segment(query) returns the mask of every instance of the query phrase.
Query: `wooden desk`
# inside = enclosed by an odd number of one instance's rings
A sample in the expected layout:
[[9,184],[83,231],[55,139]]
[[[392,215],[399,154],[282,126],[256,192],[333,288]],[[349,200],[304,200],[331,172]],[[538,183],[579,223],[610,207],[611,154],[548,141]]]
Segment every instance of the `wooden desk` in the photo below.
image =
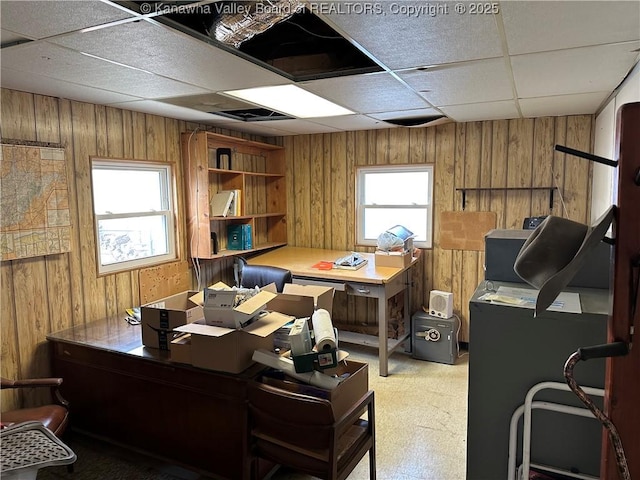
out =
[[[47,338],[52,345],[52,361],[53,375],[63,377],[62,393],[70,403],[70,423],[73,427],[187,467],[212,475],[216,478],[235,479],[249,478],[248,433],[248,413],[246,403],[247,383],[265,368],[257,364],[237,376],[170,362],[168,352],[144,347],[141,342],[141,327],[129,325],[121,317],[114,317],[51,334]],[[259,467],[261,472],[273,466],[263,464]]]
[[[320,249],[285,246],[248,259],[249,264],[275,266],[288,269],[292,272],[294,283],[328,286],[351,295],[376,298],[378,306],[378,336],[364,335],[352,332],[340,332],[339,340],[348,343],[354,343],[371,346],[379,346],[379,375],[388,376],[388,356],[406,340],[410,338],[410,287],[410,268],[375,267],[374,254],[358,252],[369,261],[367,265],[357,270],[343,270],[339,269],[321,270],[311,266],[321,261],[333,261],[350,253],[349,251]],[[387,300],[405,289],[406,291],[404,298],[404,313],[405,333],[399,339],[387,339],[388,313]],[[414,258],[411,265],[417,262]]]

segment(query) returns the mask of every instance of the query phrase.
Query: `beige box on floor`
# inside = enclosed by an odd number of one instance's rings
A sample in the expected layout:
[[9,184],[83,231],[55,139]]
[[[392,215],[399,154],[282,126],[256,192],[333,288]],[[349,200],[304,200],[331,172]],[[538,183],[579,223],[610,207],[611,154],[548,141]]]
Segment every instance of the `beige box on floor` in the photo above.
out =
[[289,379],[283,380],[265,376],[262,377],[262,382],[289,391],[326,399],[331,402],[335,417],[339,418],[368,391],[368,364],[350,360],[346,362],[341,362],[337,367],[323,372],[328,375],[347,376],[336,388],[329,390],[296,381],[295,379]]
[[408,267],[411,263],[412,259],[412,255],[410,251],[404,252],[392,252],[376,251],[374,257],[376,266],[384,267],[388,267],[401,268]]
[[273,350],[273,334],[279,328],[290,321],[292,317],[276,312],[271,312],[262,316],[240,330],[204,324],[204,319],[197,322],[190,323],[176,328],[177,331],[191,334],[190,356],[192,365],[201,368],[231,373],[239,373],[250,367],[254,363],[252,359],[254,350],[259,349]]
[[189,298],[198,292],[192,291],[185,291],[141,306],[141,319],[142,343],[147,347],[169,350],[174,328],[204,318],[203,308]]
[[333,303],[334,289],[331,287],[327,287],[311,285],[285,284],[282,292],[268,302],[266,306],[267,310],[274,311],[294,316],[297,318],[309,317],[313,314],[315,307],[327,310],[331,315]]

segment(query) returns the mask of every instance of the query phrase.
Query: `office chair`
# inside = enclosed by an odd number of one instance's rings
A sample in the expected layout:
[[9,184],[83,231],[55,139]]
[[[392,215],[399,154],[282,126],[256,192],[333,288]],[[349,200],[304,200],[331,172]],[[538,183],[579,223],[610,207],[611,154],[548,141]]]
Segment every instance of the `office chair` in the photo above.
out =
[[63,380],[62,378],[46,378],[15,380],[0,378],[0,389],[34,388],[47,387],[51,389],[51,393],[55,403],[45,405],[37,407],[18,409],[0,413],[0,421],[4,427],[28,421],[39,421],[58,437],[62,436],[67,426],[69,414],[68,403],[61,395],[59,388]]
[[236,286],[246,288],[263,287],[271,283],[275,283],[277,292],[282,293],[285,283],[292,283],[292,275],[290,271],[282,268],[262,265],[250,265],[243,257],[237,257],[234,263],[234,271]]
[[[369,452],[369,479],[376,480],[375,451],[374,391],[369,391],[361,398],[340,418],[335,417],[330,401],[312,396],[295,393],[257,382],[249,384],[248,395],[250,435],[250,450],[253,461],[253,473],[257,472],[257,459],[261,458],[325,480],[343,480],[350,474],[367,452]],[[366,420],[360,417],[366,412]]]

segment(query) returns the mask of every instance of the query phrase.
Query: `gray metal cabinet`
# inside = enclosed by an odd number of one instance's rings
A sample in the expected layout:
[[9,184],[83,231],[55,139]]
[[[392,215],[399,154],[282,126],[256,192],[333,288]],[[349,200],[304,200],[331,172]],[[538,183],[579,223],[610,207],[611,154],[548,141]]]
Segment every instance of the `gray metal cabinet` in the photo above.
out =
[[[509,431],[511,417],[516,408],[524,403],[526,393],[534,384],[544,381],[564,382],[563,367],[569,355],[581,347],[605,343],[609,300],[609,291],[598,289],[570,288],[566,290],[580,293],[582,314],[547,311],[534,319],[532,309],[494,304],[477,299],[485,293],[483,281],[475,292],[470,302],[467,456],[467,480],[499,480],[507,478]],[[599,475],[601,436],[602,429],[597,420],[539,410],[534,410],[532,420],[531,462],[552,465],[567,470],[572,469],[595,476]],[[580,385],[604,388],[605,359],[580,362],[575,371],[576,379]],[[535,400],[546,400],[568,405],[583,406],[571,392],[552,392],[538,395]],[[496,289],[502,285],[516,287],[531,288],[523,284],[493,282]],[[521,442],[519,440],[517,466],[521,463]],[[522,437],[522,420],[520,420],[519,437]],[[601,398],[593,398],[600,404]]]

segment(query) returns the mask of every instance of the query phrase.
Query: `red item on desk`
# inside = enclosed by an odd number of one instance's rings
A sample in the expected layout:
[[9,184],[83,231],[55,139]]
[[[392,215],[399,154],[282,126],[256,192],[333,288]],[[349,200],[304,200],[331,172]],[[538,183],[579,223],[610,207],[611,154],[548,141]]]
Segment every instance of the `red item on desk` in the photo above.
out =
[[333,262],[327,261],[320,261],[312,266],[312,268],[316,268],[320,270],[331,270],[333,267]]

